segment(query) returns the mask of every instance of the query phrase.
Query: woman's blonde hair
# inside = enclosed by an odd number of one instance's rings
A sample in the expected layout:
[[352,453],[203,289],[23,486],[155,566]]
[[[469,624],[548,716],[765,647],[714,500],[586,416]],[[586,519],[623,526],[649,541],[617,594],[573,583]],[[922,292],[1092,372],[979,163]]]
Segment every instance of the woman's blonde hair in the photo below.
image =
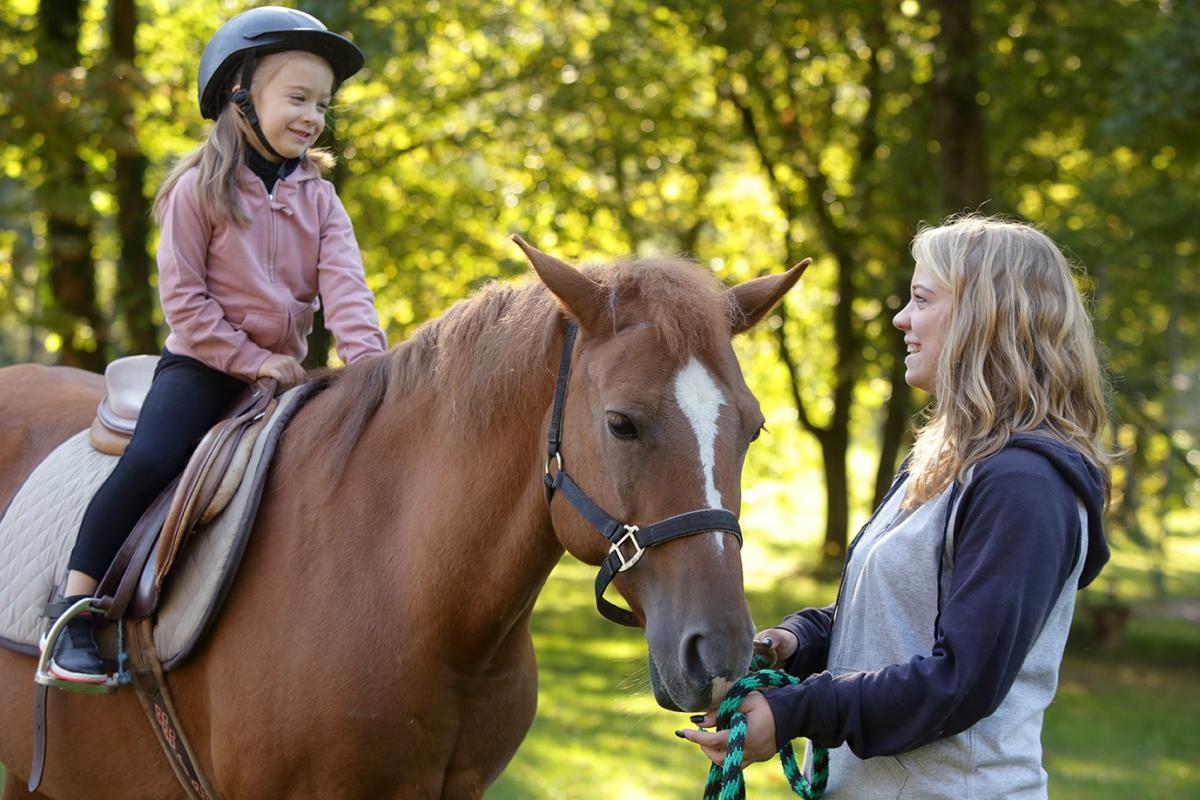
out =
[[[179,161],[171,170],[158,191],[153,206],[154,218],[161,224],[168,197],[182,176],[193,167],[198,167],[199,172],[193,188],[197,202],[218,222],[224,221],[246,226],[248,219],[237,203],[237,183],[240,179],[240,168],[245,162],[249,138],[256,135],[232,102],[226,102],[202,145]],[[289,60],[296,51],[284,51],[264,56],[259,60],[251,90],[252,95],[268,82]],[[326,148],[309,148],[304,157],[323,174],[333,168],[336,159]],[[240,70],[234,70],[235,80],[240,74]]]
[[933,282],[950,294],[951,307],[935,378],[934,395],[925,423],[917,432],[910,463],[910,477],[904,505],[911,508],[935,497],[982,459],[1001,450],[1015,433],[1032,433],[1052,437],[1076,449],[1101,472],[1108,497],[1110,456],[1100,440],[1107,416],[1105,381],[1096,352],[1092,325],[1066,259],[1050,237],[1026,224],[967,214],[918,231],[911,248],[915,261]]

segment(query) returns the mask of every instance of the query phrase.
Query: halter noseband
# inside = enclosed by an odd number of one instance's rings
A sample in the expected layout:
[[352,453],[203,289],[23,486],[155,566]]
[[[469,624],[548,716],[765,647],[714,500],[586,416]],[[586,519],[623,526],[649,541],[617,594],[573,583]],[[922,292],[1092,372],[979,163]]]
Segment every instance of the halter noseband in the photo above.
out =
[[[671,517],[643,528],[616,520],[600,508],[582,491],[565,470],[560,450],[562,417],[577,325],[572,321],[568,321],[558,375],[548,442],[547,460],[544,478],[548,505],[559,490],[580,514],[610,542],[609,553],[601,564],[595,583],[596,604],[601,614],[610,620],[626,626],[638,627],[637,619],[631,612],[615,605],[602,596],[617,573],[625,571],[634,566],[648,548],[674,539],[703,532],[722,531],[733,534],[741,545],[742,537],[737,517],[729,510],[709,508],[691,511]],[[550,463],[557,461],[557,470],[551,475]]]

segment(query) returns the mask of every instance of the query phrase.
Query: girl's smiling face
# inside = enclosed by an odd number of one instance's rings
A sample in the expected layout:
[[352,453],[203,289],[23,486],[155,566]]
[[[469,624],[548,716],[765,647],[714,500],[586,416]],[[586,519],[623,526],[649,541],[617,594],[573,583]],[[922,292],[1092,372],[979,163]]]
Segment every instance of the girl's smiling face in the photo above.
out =
[[[287,159],[301,156],[316,140],[325,127],[325,116],[329,108],[334,78],[332,68],[325,59],[304,51],[288,51],[264,57],[257,74],[263,78],[252,82],[252,93],[261,128],[271,146]],[[248,136],[250,143],[272,161],[277,160],[264,151],[256,137]]]
[[936,284],[918,263],[913,274],[909,302],[894,316],[893,325],[903,332],[908,354],[905,360],[906,369],[905,380],[911,386],[932,392],[936,384],[937,366],[943,346],[944,336],[950,317],[951,299],[949,290]]

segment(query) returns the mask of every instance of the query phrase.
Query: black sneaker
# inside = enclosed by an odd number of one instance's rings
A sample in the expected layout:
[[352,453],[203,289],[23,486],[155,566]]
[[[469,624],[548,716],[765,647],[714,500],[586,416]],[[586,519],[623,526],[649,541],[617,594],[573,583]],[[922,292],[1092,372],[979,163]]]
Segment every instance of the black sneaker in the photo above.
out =
[[[58,638],[48,671],[55,677],[64,681],[80,683],[104,683],[108,678],[102,661],[99,656],[94,636],[94,629],[97,615],[90,611],[84,611],[68,621],[67,625]],[[66,598],[66,601],[75,601],[83,597]]]

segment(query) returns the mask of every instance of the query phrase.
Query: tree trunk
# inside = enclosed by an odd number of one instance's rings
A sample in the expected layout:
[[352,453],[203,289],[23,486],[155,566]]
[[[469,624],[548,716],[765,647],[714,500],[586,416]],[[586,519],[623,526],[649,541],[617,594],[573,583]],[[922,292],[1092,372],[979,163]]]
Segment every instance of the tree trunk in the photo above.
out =
[[979,40],[972,26],[973,13],[971,0],[938,0],[936,6],[940,19],[940,28],[934,43],[945,59],[934,75],[932,85],[933,107],[932,134],[940,146],[937,162],[943,208],[951,212],[978,208],[988,197],[988,177],[983,112],[978,100],[980,85],[977,72]]
[[[944,214],[979,208],[988,198],[987,150],[982,109],[977,100],[980,88],[978,73],[979,40],[972,26],[973,14],[971,0],[939,0],[936,5],[941,23],[935,45],[946,58],[935,73],[931,93],[931,127],[934,138],[940,143],[935,167],[939,179],[941,208]],[[874,502],[877,506],[890,486],[901,444],[912,417],[911,392],[904,379],[905,346],[900,336],[892,339],[891,394],[881,432],[882,447],[875,480]],[[895,291],[903,300],[909,293],[906,273],[897,284]]]
[[849,441],[848,429],[840,426],[821,438],[827,502],[824,543],[818,568],[818,573],[829,576],[836,576],[840,572],[845,555],[849,522],[849,494],[847,460]]
[[148,249],[150,208],[145,193],[146,160],[138,141],[133,109],[133,97],[136,85],[135,38],[138,21],[135,0],[112,0],[110,6],[111,66],[112,72],[109,90],[116,181],[117,227],[121,242],[116,281],[117,289],[115,307],[125,326],[128,353],[156,353],[159,349],[158,331],[153,318],[155,304],[154,291],[151,285],[151,261]]
[[94,224],[86,166],[76,150],[84,126],[74,101],[72,82],[79,78],[71,73],[79,66],[78,42],[80,26],[81,0],[41,0],[38,14],[37,49],[40,79],[45,89],[43,112],[38,117],[44,139],[39,153],[46,172],[37,197],[47,219],[47,249],[51,298],[45,314],[46,328],[62,337],[59,364],[100,371],[105,366],[108,334],[107,323],[97,307],[92,249]]
[[325,323],[324,316],[324,306],[322,305],[314,315],[313,327],[307,338],[308,351],[302,363],[303,369],[310,370],[324,368],[329,366],[329,353],[333,338]]
[[[320,306],[314,315],[313,326],[307,338],[307,353],[301,364],[307,370],[319,369],[329,366],[329,354],[333,341],[333,337],[325,322],[324,313],[324,297]],[[348,169],[341,156],[340,144],[335,132],[327,126],[323,135],[322,146],[328,148],[337,158],[336,165],[328,177],[340,195],[348,173]]]
[[849,478],[847,470],[847,453],[850,442],[849,426],[854,399],[854,389],[858,382],[861,362],[859,337],[855,334],[852,311],[855,295],[852,273],[856,259],[851,257],[848,242],[833,246],[838,268],[838,301],[834,311],[835,339],[837,348],[836,379],[834,390],[834,408],[827,439],[822,442],[827,494],[827,512],[825,538],[822,553],[822,567],[827,573],[836,574],[840,571],[847,547],[849,523]]

